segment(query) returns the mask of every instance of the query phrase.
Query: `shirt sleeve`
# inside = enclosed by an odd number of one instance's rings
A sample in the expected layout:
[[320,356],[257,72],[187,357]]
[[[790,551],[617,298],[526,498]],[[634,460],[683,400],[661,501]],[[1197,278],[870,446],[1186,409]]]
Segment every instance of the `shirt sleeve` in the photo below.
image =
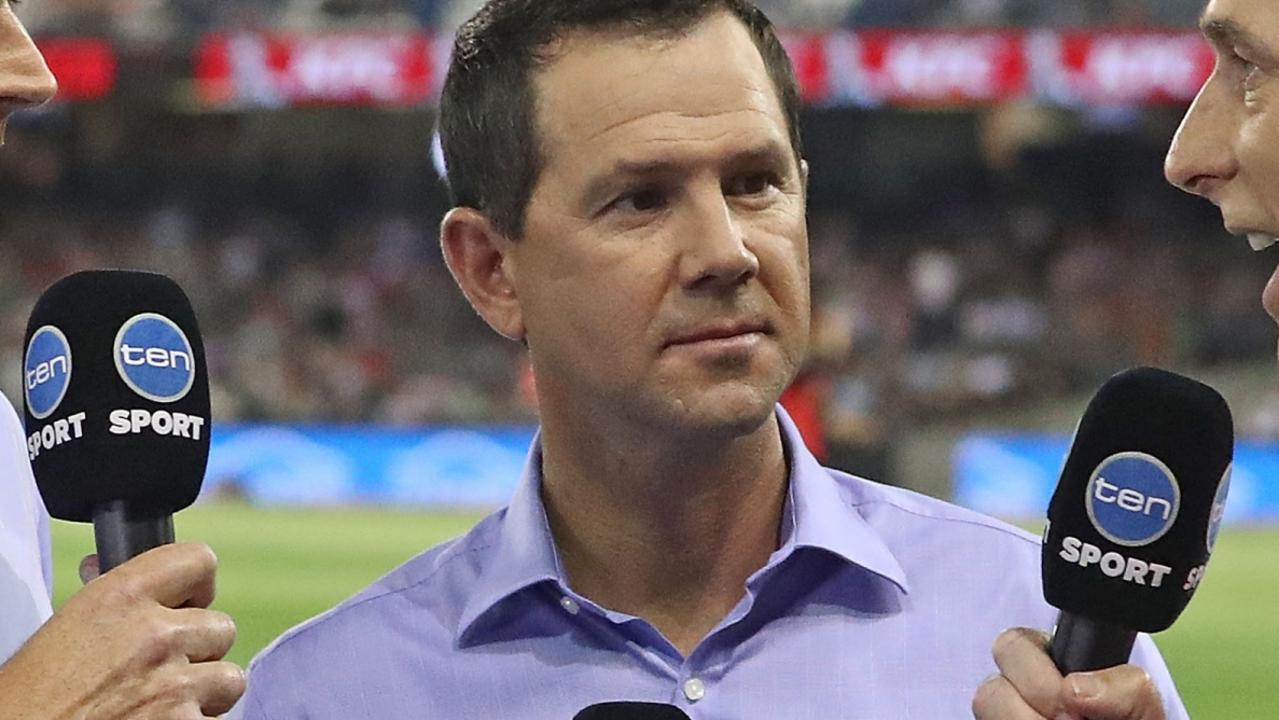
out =
[[[51,544],[50,518],[41,498],[37,491],[33,509],[37,531],[37,539],[40,556],[42,573],[48,597],[51,604],[53,596],[53,558]],[[31,479],[34,485],[34,478]]]
[[[283,653],[277,652],[278,647],[288,636],[288,632],[260,652],[252,661],[247,669],[247,687],[245,693],[225,717],[228,720],[301,720],[307,717],[305,690],[300,685],[299,678],[305,677],[305,671]],[[316,653],[313,657],[322,657],[322,653]]]
[[[17,482],[7,491],[16,493],[16,505],[26,516],[22,524],[36,554],[28,582],[39,587],[33,587],[39,596],[38,601],[46,618],[51,614],[52,586],[53,575],[49,517],[39,492],[27,454],[24,432],[16,410],[6,401],[0,411],[4,413],[5,448],[0,453],[0,466]],[[6,502],[15,502],[15,497],[5,497]]]
[[44,512],[31,471],[23,430],[15,412],[5,397],[0,394],[0,662],[4,661],[26,641],[52,613],[48,576],[48,556],[47,523],[42,537],[40,519]]
[[267,716],[258,698],[252,692],[251,687],[225,717],[228,720],[266,720]]
[[1189,720],[1189,715],[1180,697],[1166,664],[1151,637],[1145,634],[1140,634],[1134,647],[1134,651],[1131,657],[1132,663],[1141,667],[1149,674],[1159,692],[1162,699],[1167,720]]

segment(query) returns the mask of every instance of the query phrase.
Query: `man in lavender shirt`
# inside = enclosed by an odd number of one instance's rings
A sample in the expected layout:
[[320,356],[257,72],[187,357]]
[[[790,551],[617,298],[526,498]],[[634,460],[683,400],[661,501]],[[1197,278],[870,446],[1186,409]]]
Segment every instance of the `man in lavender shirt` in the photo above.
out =
[[455,206],[441,227],[448,267],[474,308],[498,333],[528,345],[536,375],[542,425],[515,498],[464,537],[422,554],[347,602],[285,634],[253,662],[248,692],[232,716],[255,720],[396,718],[568,720],[586,705],[617,699],[674,704],[695,719],[1077,718],[1143,720],[1187,717],[1151,639],[1139,639],[1133,665],[1062,678],[1045,652],[1044,633],[1056,615],[1042,600],[1037,539],[1001,523],[929,498],[823,469],[807,450],[777,400],[803,361],[809,332],[809,272],[805,207],[807,176],[798,130],[798,94],[790,64],[764,16],[740,0],[494,0],[461,30],[444,92],[440,124]]

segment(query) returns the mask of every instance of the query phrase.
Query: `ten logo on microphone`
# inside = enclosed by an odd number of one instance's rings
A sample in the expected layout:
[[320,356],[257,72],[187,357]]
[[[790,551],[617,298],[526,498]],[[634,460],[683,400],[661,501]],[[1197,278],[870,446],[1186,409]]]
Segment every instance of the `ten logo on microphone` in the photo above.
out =
[[194,384],[196,374],[195,357],[188,339],[176,323],[160,314],[144,313],[135,316],[124,323],[117,335],[114,344],[115,365],[123,381],[137,394],[152,401],[164,403],[176,402],[186,396]]
[[24,387],[28,409],[33,417],[40,420],[46,419],[54,413],[64,398],[69,387],[72,368],[72,358],[69,344],[62,330],[47,324],[34,333],[27,350],[24,367]]
[[1087,486],[1085,505],[1088,516],[1101,535],[1115,544],[1128,547],[1145,546],[1159,539],[1173,527],[1180,508],[1180,489],[1174,475],[1164,463],[1147,453],[1123,452],[1109,457],[1098,466]]
[[1215,494],[1211,511],[1206,546],[1209,553],[1214,550],[1215,544],[1224,520],[1226,503],[1230,488],[1233,464],[1227,468]]

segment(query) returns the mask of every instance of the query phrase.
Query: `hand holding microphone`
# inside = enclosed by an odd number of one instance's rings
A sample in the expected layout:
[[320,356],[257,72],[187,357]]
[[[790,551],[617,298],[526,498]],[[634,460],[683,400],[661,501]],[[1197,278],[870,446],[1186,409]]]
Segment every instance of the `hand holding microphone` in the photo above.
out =
[[1002,673],[980,687],[972,707],[977,718],[1090,718],[1094,720],[1158,720],[1164,717],[1161,700],[1146,672],[1128,662],[1138,633],[1166,630],[1182,612],[1202,580],[1221,525],[1229,484],[1234,439],[1232,414],[1222,397],[1207,385],[1164,371],[1145,368],[1121,373],[1108,381],[1091,401],[1081,421],[1050,506],[1043,548],[1043,576],[1046,601],[1061,610],[1053,637],[1027,629],[1009,630],[995,642],[994,657]]
[[216,716],[229,710],[245,689],[244,672],[235,664],[220,661],[234,642],[235,626],[229,615],[206,609],[213,599],[216,559],[207,545],[171,544],[146,552],[91,582],[74,595],[0,671],[0,702],[6,720],[41,720],[61,718],[104,720],[172,720],[178,718]]
[[215,716],[228,710],[245,690],[243,670],[221,660],[234,642],[235,625],[227,615],[208,609],[214,595],[216,558],[206,545],[173,543],[172,513],[190,505],[199,493],[209,448],[209,392],[203,348],[190,303],[177,285],[159,274],[120,271],[98,271],[75,274],[53,285],[37,303],[28,328],[24,375],[27,446],[39,488],[51,515],[64,520],[94,522],[101,576],[89,581],[0,671],[0,708],[17,720],[54,718],[163,719]]

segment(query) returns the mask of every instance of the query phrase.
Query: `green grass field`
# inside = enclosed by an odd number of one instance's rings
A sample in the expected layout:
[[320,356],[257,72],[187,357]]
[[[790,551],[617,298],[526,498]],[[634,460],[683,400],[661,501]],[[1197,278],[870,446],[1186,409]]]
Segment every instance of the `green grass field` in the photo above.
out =
[[[328,608],[426,547],[465,531],[479,516],[370,510],[311,511],[255,509],[235,504],[194,507],[176,518],[179,538],[209,542],[221,557],[217,607],[235,616],[241,633],[230,658],[243,664],[286,628]],[[1279,717],[1279,530],[1233,530],[1222,535],[1206,581],[1177,625],[1157,638],[1193,717],[1214,720],[1256,720]],[[75,574],[79,558],[92,551],[92,527],[54,522],[57,604],[80,586]]]

